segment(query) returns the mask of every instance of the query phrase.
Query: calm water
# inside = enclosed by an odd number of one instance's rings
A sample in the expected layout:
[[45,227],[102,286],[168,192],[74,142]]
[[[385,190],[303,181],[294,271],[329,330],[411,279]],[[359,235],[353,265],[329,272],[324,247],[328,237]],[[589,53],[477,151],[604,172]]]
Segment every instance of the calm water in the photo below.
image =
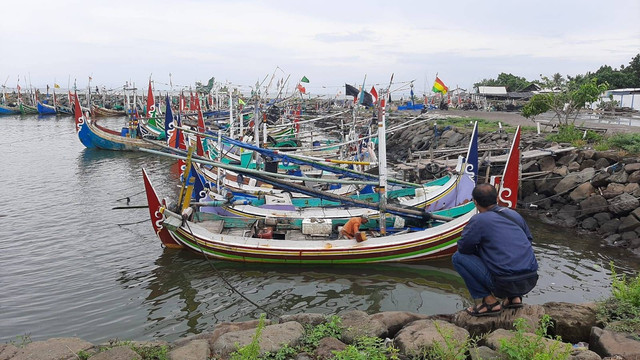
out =
[[[153,233],[146,210],[111,210],[126,203],[121,198],[130,196],[132,205],[145,204],[141,174],[142,166],[150,171],[154,183],[166,196],[175,190],[176,178],[170,171],[173,162],[144,154],[86,150],[77,139],[72,117],[2,117],[0,209],[0,344],[29,333],[33,340],[74,335],[99,344],[113,338],[143,340],[155,338],[168,341],[209,330],[218,322],[253,319],[265,310],[257,309],[228,288],[221,279],[226,279],[245,295],[272,313],[316,312],[330,314],[343,310],[357,309],[369,312],[404,310],[426,314],[451,313],[462,309],[469,301],[463,282],[452,269],[450,260],[413,265],[408,264],[328,267],[266,266],[215,262],[215,270],[197,254],[163,249]],[[530,219],[530,224],[536,240],[536,249],[541,268],[540,284],[525,301],[538,304],[553,301],[581,302],[600,299],[609,294],[607,263],[614,259],[622,272],[635,273],[640,267],[637,260],[624,251],[600,248],[598,239],[545,225]],[[115,129],[122,125],[122,120],[112,119],[104,122]]]

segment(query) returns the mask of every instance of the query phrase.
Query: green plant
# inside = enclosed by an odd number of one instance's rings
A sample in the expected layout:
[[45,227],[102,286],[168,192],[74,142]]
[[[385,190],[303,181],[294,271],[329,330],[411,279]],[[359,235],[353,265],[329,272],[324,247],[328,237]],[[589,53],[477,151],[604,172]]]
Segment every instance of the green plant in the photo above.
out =
[[640,274],[633,278],[629,279],[625,275],[619,276],[615,270],[613,262],[610,263],[611,270],[612,296],[604,301],[598,303],[598,309],[597,314],[599,321],[604,323],[613,330],[633,334],[637,337],[640,332]]
[[584,145],[588,142],[599,142],[603,140],[603,136],[591,130],[587,130],[586,133],[582,130],[577,129],[574,125],[565,125],[558,128],[558,133],[548,135],[546,139],[550,141],[563,142],[568,142],[578,146]]
[[467,353],[472,346],[477,342],[477,339],[470,339],[468,338],[463,341],[457,339],[453,337],[453,331],[442,329],[438,323],[439,322],[434,322],[437,332],[442,336],[444,343],[438,341],[434,342],[433,346],[423,351],[422,358],[436,360],[463,360],[467,358]]
[[88,360],[92,355],[92,354],[86,351],[82,350],[80,350],[77,354],[76,352],[76,357],[80,360]]
[[384,341],[382,339],[375,337],[363,337],[356,340],[354,344],[348,345],[343,351],[334,351],[334,359],[341,360],[377,360],[398,359],[397,353],[397,349],[392,347],[388,348],[384,345]]
[[20,335],[16,336],[17,340],[13,340],[9,341],[9,343],[19,348],[23,348],[27,345],[32,342],[32,340],[30,336],[30,333],[26,333],[25,335]]
[[545,314],[540,320],[539,326],[535,331],[535,335],[527,333],[528,327],[526,320],[520,317],[514,321],[515,330],[512,337],[500,339],[500,345],[499,352],[506,355],[511,360],[545,360],[568,359],[571,349],[571,345],[562,343],[560,337],[556,337],[557,342],[549,342],[547,334],[548,328],[552,326],[551,318]]
[[260,359],[271,360],[282,360],[293,359],[299,353],[298,349],[285,344],[275,353],[266,352]]
[[640,153],[640,134],[636,133],[629,133],[625,134],[616,134],[609,137],[606,142],[608,148],[616,148],[628,151],[630,153],[636,154]]
[[131,349],[140,355],[143,360],[168,360],[168,353],[169,349],[166,345],[156,346],[147,346],[149,345],[141,346],[132,345],[130,345]]
[[259,359],[260,353],[260,347],[259,343],[261,334],[264,328],[265,314],[261,314],[258,325],[255,332],[251,342],[243,347],[239,347],[236,351],[231,354],[230,359],[233,360],[255,360]]
[[320,340],[326,337],[331,337],[339,339],[342,335],[341,318],[335,315],[330,317],[326,323],[320,324],[314,327],[306,327],[305,335],[302,340],[303,348],[307,349],[313,349],[317,348]]

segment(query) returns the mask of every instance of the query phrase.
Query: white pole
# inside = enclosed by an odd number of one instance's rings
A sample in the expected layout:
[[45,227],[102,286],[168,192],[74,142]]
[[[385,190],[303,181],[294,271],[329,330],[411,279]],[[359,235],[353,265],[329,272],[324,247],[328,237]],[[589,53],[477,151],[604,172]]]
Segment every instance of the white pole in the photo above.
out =
[[383,97],[382,104],[378,118],[379,120],[378,124],[379,156],[379,199],[380,211],[379,209],[380,219],[379,223],[380,229],[380,233],[385,236],[386,232],[386,217],[385,213],[386,207],[386,198],[387,176],[386,147],[386,135],[385,118],[386,102]]
[[234,133],[233,104],[233,97],[230,87],[229,89],[229,111],[230,121],[229,119],[230,132],[229,136],[232,138],[234,138]]

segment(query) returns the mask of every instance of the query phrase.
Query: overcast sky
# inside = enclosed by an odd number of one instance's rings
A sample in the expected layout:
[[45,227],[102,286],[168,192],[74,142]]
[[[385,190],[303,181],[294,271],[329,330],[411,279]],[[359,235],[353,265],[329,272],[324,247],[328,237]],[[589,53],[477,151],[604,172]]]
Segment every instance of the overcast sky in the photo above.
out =
[[366,89],[373,84],[388,84],[392,72],[396,82],[415,80],[415,93],[430,89],[437,73],[447,86],[467,88],[485,78],[495,78],[501,71],[534,80],[558,72],[563,75],[575,75],[597,70],[601,65],[626,66],[640,50],[640,1],[545,0],[525,1],[460,0],[446,1],[315,1],[293,0],[289,1],[125,0],[47,0],[4,0],[2,4],[2,20],[0,24],[0,81],[14,89],[19,75],[22,88],[32,84],[40,88],[56,82],[65,88],[76,79],[79,87],[86,87],[90,75],[94,85],[116,88],[131,80],[144,87],[151,74],[157,89],[166,90],[171,79],[174,87],[191,85],[198,81],[205,82],[211,77],[247,88],[275,72],[276,80],[290,76],[291,87],[305,75],[311,82],[305,86],[311,94],[344,92],[344,82],[361,85],[366,74]]

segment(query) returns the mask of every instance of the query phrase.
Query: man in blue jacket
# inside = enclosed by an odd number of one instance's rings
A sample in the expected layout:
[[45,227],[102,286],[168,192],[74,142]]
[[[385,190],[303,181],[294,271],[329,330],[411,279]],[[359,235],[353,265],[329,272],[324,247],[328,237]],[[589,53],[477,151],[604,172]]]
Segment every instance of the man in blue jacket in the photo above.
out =
[[[533,238],[525,221],[516,211],[497,205],[497,190],[489,184],[480,184],[475,187],[472,194],[478,213],[472,217],[463,230],[461,238],[458,242],[458,250],[452,257],[454,267],[464,280],[473,299],[482,299],[481,303],[465,310],[472,316],[489,316],[498,315],[503,308],[518,308],[523,306],[522,297],[534,288],[538,278],[537,272],[538,266],[531,243]],[[502,303],[497,298],[506,298]]]

